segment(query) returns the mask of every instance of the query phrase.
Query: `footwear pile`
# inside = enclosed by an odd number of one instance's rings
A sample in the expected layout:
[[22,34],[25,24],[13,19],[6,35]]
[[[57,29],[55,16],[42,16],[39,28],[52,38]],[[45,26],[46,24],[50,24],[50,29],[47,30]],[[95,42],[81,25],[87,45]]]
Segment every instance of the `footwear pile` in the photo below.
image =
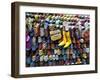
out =
[[26,60],[26,67],[32,67],[47,66],[51,66],[68,65],[82,65],[89,64],[90,45],[89,47],[90,40],[89,38],[90,32],[90,16],[85,14],[86,15],[82,14],[63,14],[45,13],[38,13],[26,12],[25,16],[26,24]]

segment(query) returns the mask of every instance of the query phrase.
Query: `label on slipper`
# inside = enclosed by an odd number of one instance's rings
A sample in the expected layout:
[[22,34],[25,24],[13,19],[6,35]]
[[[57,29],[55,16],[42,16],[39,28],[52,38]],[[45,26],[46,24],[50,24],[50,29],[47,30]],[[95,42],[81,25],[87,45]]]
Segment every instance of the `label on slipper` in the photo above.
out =
[[52,41],[55,41],[61,39],[62,35],[61,36],[61,31],[59,30],[53,30],[55,31],[50,31],[50,36]]

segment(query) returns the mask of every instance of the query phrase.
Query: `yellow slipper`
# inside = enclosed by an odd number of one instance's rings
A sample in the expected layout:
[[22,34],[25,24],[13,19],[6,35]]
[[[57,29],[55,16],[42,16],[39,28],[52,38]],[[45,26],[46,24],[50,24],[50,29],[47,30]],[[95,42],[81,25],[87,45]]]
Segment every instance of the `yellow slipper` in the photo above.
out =
[[63,39],[61,40],[64,40],[60,42],[58,46],[62,46],[66,44],[67,39],[66,38],[66,34],[65,33],[67,32],[63,31]]

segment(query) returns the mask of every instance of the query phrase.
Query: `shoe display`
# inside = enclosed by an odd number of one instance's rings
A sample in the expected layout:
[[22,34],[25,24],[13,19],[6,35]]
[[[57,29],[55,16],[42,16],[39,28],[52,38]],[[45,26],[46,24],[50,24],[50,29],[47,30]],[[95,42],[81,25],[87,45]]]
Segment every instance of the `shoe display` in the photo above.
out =
[[90,48],[90,15],[82,14],[65,14],[47,13],[38,13],[26,12],[26,33],[25,31],[26,36],[25,40],[26,40],[26,60],[26,67],[38,67],[49,66],[72,65],[84,65],[89,64]]

